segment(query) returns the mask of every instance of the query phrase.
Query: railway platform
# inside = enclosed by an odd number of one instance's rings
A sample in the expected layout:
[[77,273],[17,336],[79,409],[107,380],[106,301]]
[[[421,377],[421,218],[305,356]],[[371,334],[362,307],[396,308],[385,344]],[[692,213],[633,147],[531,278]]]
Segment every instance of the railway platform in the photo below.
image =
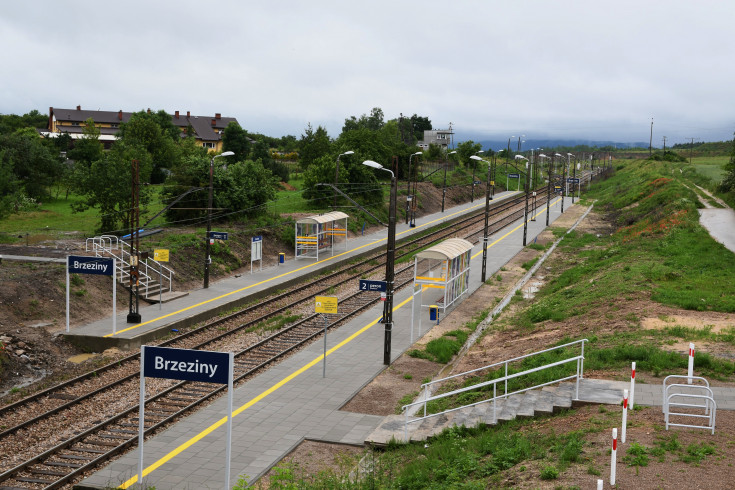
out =
[[[234,389],[231,476],[226,488],[233,488],[240,476],[253,483],[304,440],[361,445],[385,417],[342,411],[342,407],[383,370],[384,330],[380,322],[383,305],[377,305],[338,328],[328,332],[325,369],[322,340],[313,343]],[[210,405],[146,441],[144,455],[144,488],[172,489],[189,488],[223,488],[225,470],[227,397],[221,397]],[[137,489],[138,451],[134,449],[82,481],[76,488],[97,489],[115,487]],[[523,220],[520,219],[492,235],[488,243],[487,273],[489,277],[522,249]],[[411,346],[411,288],[405,288],[394,295],[394,309],[391,358],[395,360]],[[482,244],[478,243],[471,252],[470,294],[481,285]],[[529,244],[545,227],[545,206],[537,210],[537,220],[529,222],[527,240]],[[551,207],[550,224],[560,216],[559,198],[555,198]],[[424,310],[423,315],[424,335],[428,330],[428,311]],[[383,233],[370,238],[379,247],[383,242]],[[470,211],[471,205],[444,214]],[[419,222],[427,224],[438,218],[431,216]],[[565,204],[565,210],[571,207],[570,199]],[[356,239],[349,248],[356,248]]]
[[[148,305],[140,301],[139,310],[142,321],[136,324],[127,322],[127,311],[118,311],[115,332],[111,316],[85,325],[71,327],[65,338],[74,344],[93,352],[100,352],[108,348],[115,347],[125,350],[136,348],[149,341],[166,336],[173,330],[187,327],[287,287],[300,280],[317,275],[325,270],[385,248],[387,237],[387,227],[377,232],[348,239],[347,250],[327,250],[319,260],[307,258],[286,260],[285,263],[210,283],[209,287],[190,291],[184,296],[158,304]],[[484,211],[484,198],[436,213],[422,217],[413,228],[402,222],[396,224],[396,239],[400,240],[442,223],[451,222],[473,212]],[[497,193],[493,202],[499,202],[520,193],[513,191]]]

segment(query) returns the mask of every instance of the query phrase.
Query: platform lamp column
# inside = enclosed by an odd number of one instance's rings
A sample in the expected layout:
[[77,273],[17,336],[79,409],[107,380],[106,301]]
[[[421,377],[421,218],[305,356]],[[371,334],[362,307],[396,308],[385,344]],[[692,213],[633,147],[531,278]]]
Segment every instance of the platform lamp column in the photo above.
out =
[[380,164],[371,160],[367,160],[362,163],[367,166],[385,171],[391,173],[391,183],[389,213],[389,221],[386,260],[386,282],[387,288],[383,314],[385,334],[384,345],[384,365],[390,365],[391,347],[391,340],[393,321],[393,317],[392,313],[393,307],[394,273],[395,243],[396,213],[396,204],[397,184],[394,172],[385,168]]
[[528,159],[520,155],[515,155],[516,161],[521,159],[526,161],[525,184],[525,200],[524,221],[523,242],[523,246],[526,246],[527,240],[528,215],[529,193],[530,185],[529,180],[529,176]]
[[488,182],[486,188],[485,210],[484,221],[483,244],[482,267],[481,280],[484,284],[486,280],[487,248],[488,236],[490,200],[491,199],[490,192],[491,168],[491,164],[476,155],[472,155],[470,158],[476,161],[483,161],[488,163]]
[[[418,203],[417,202],[417,179],[413,179],[413,186],[412,199],[410,208],[411,214],[410,222],[409,223],[412,228],[416,226],[416,211]],[[421,151],[413,154],[417,156],[419,155],[423,155]]]
[[420,155],[423,153],[421,152],[417,152],[409,155],[409,163],[407,181],[407,187],[406,210],[406,219],[405,223],[408,224],[409,222],[409,218],[411,202],[411,160],[413,156]]
[[[446,179],[448,160],[447,160],[444,165],[444,177],[443,181],[442,200],[442,206],[441,210],[443,214],[445,207],[446,184]],[[456,151],[456,150],[452,151],[447,154],[447,159],[449,155],[458,153]]]
[[547,195],[546,226],[549,226],[550,205],[552,193],[552,172],[553,168],[554,156],[550,156],[547,165]]
[[[571,157],[575,156],[571,153],[567,153],[567,163],[564,168],[563,181],[563,189],[568,191],[567,182],[566,184],[567,176],[567,170],[569,165],[571,161]],[[561,211],[563,214],[564,206],[564,197],[563,195]]]
[[337,156],[335,176],[335,188],[333,191],[333,210],[336,210],[337,202],[337,193],[336,188],[338,184],[339,167],[340,157],[342,156],[351,155],[355,152],[350,150],[340,154]]
[[[476,165],[473,161],[472,164],[472,180],[471,199],[471,203],[474,202],[474,198],[475,180],[475,175]],[[475,156],[481,154],[479,153],[484,153],[484,150],[479,150]],[[482,161],[481,157],[480,160]]]
[[209,265],[211,261],[210,253],[211,249],[211,242],[210,238],[212,213],[213,191],[213,179],[214,159],[221,157],[233,156],[235,152],[227,151],[213,157],[210,161],[209,178],[209,189],[207,215],[207,230],[205,242],[204,280],[203,287],[208,289],[209,285]]
[[572,204],[574,204],[575,198],[575,193],[576,179],[576,175],[577,163],[575,162],[573,166],[573,170],[572,193]]

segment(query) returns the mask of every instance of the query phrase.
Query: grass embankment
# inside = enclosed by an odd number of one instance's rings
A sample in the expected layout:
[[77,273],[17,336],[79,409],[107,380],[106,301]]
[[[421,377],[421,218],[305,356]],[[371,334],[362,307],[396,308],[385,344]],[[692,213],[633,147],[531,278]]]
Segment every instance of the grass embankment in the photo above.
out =
[[[596,211],[604,213],[614,226],[613,234],[569,233],[547,263],[551,269],[547,283],[531,301],[516,297],[517,314],[503,318],[491,328],[510,329],[527,334],[554,328],[554,323],[575,321],[602,324],[616,316],[615,304],[647,300],[678,308],[701,311],[735,312],[735,257],[698,226],[697,200],[693,191],[682,182],[683,173],[673,177],[666,163],[643,161],[619,167],[615,176],[593,186],[589,197],[596,199]],[[516,474],[532,467],[537,480],[564,478],[564,473],[571,465],[582,465],[590,475],[600,475],[585,434],[616,426],[618,413],[613,421],[608,413],[570,432],[557,434],[536,429],[537,419],[475,429],[450,429],[426,444],[394,444],[383,452],[369,453],[370,469],[351,483],[333,472],[305,480],[291,468],[284,468],[275,484],[311,488],[481,488],[500,484],[509,470]],[[704,340],[726,346],[735,345],[735,332],[674,325],[660,330],[643,330],[638,314],[626,313],[618,330],[593,327],[585,353],[585,371],[625,369],[636,360],[638,371],[654,377],[686,372],[686,357],[665,348],[674,342]],[[650,458],[665,458],[669,452],[681,461],[697,463],[717,450],[714,446],[690,445],[684,449],[671,435],[657,439],[651,447],[633,443],[622,457],[629,466],[645,466]],[[430,342],[424,350],[411,351],[412,355],[442,362],[452,358],[474,327],[469,325]],[[735,363],[700,351],[695,353],[695,374],[728,381],[735,375]],[[567,375],[576,368],[574,364],[527,377],[509,385],[509,391]],[[510,372],[518,372],[576,354],[579,350],[554,352],[511,365]],[[435,410],[472,402],[486,395],[477,391],[433,405]],[[490,372],[465,384],[502,376],[500,372]],[[572,412],[539,420],[569,416]],[[555,345],[575,340],[566,338]]]

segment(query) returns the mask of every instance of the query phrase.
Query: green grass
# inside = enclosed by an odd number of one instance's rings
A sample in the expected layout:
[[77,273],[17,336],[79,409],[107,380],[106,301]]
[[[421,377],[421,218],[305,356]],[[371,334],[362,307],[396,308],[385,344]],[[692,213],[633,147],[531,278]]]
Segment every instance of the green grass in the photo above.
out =
[[520,430],[529,426],[521,421],[513,421],[498,427],[485,427],[474,429],[455,427],[446,430],[426,443],[405,444],[393,442],[383,452],[374,452],[367,455],[371,462],[359,478],[347,480],[344,475],[327,472],[307,478],[299,478],[288,471],[280,471],[270,482],[280,488],[350,488],[357,489],[380,488],[453,488],[474,489],[495,488],[500,485],[503,472],[515,468],[520,472],[528,470],[525,465],[538,460],[542,461],[539,477],[548,480],[558,479],[571,465],[582,461],[585,443],[579,431],[566,435],[548,434],[533,430]]

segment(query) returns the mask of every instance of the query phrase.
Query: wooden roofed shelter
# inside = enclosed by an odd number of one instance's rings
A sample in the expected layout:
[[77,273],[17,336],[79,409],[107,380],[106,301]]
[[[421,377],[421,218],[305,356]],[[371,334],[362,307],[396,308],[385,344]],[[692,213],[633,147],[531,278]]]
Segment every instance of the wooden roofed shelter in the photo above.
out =
[[347,223],[348,215],[339,211],[335,211],[299,219],[295,224],[295,258],[312,258],[318,260],[320,251],[331,248],[333,256],[335,248],[340,242],[344,244],[344,249],[347,250]]

